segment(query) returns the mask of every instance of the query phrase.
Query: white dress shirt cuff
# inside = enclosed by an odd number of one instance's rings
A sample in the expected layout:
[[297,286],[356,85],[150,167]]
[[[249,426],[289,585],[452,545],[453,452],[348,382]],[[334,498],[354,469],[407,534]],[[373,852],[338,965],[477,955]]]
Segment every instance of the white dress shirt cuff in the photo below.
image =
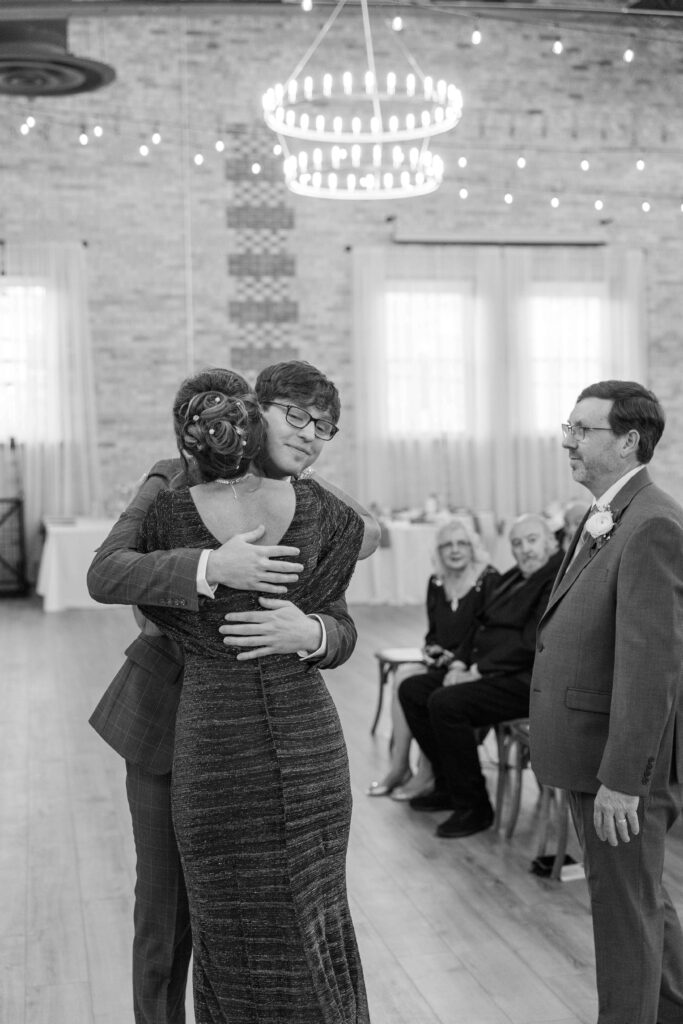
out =
[[198,594],[214,599],[217,584],[213,585],[209,584],[206,578],[206,573],[210,549],[205,549],[201,552],[197,568],[196,587]]
[[327,639],[325,626],[323,621],[320,616],[314,614],[308,617],[316,619],[319,623],[321,628],[321,643],[317,650],[310,653],[304,650],[297,651],[297,654],[301,660],[309,660],[321,658],[327,653]]

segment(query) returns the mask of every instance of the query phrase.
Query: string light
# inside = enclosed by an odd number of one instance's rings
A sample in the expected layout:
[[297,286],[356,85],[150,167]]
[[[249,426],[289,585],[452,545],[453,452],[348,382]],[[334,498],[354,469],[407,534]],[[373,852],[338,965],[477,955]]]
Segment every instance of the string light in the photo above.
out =
[[88,135],[84,127],[82,127],[79,136],[79,143],[84,146],[88,145],[89,139]]
[[467,157],[463,156],[462,156],[458,158],[458,166],[462,169],[466,168],[468,164],[468,162]]
[[93,128],[93,135],[97,138],[102,138],[104,131],[102,125],[96,124]]
[[35,127],[36,122],[35,118],[31,115],[27,115],[25,122],[29,129]]
[[550,200],[550,204],[553,209],[557,209],[558,208],[560,204],[560,200],[557,196],[553,196]]
[[516,166],[520,169],[525,169],[527,162],[525,156],[519,156],[516,162]]
[[139,154],[144,157],[148,156],[150,152],[148,145],[143,142],[139,147]]
[[251,166],[251,170],[252,174],[256,175],[260,174],[262,169],[260,164],[258,162],[254,162]]
[[397,32],[401,32],[403,29],[403,19],[399,16],[395,16],[391,23],[391,27],[393,31]]
[[564,47],[562,40],[558,37],[552,44],[552,52],[556,55],[560,55],[563,53]]
[[511,205],[513,203],[514,199],[513,195],[509,192],[504,195],[504,201],[507,205]]
[[463,200],[468,198],[469,193],[467,188],[464,187],[459,190],[459,197]]
[[477,46],[481,44],[483,37],[482,33],[476,25],[472,32],[471,37],[471,41],[472,45]]
[[218,139],[215,143],[215,150],[220,153],[222,153],[225,149],[225,144],[222,139]]
[[632,63],[635,57],[635,51],[630,47],[625,49],[623,55],[623,59],[625,63]]
[[204,162],[204,157],[199,151],[194,156],[193,160],[196,166],[201,166]]
[[647,201],[643,201],[641,205],[641,207],[642,211],[646,213],[651,211],[651,204]]
[[590,163],[587,158],[586,160],[585,158],[581,160],[580,165],[580,169],[585,172],[587,172],[590,168]]
[[301,6],[304,12],[310,12],[312,9],[312,0],[302,0]]
[[644,171],[645,167],[645,161],[642,159],[638,159],[635,166],[638,171]]
[[604,209],[604,204],[602,200],[601,199],[597,199],[594,203],[594,207],[596,211],[600,211]]
[[30,130],[30,125],[29,127],[28,123],[24,122],[25,123],[22,123],[19,129],[20,133],[25,136],[29,134]]
[[162,138],[160,133],[158,130],[154,130],[151,136],[151,140],[154,145],[160,145]]

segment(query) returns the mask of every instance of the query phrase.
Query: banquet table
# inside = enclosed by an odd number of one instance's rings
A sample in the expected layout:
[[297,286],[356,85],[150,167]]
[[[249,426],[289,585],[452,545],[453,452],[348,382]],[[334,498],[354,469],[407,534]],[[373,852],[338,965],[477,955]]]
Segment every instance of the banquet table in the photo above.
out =
[[384,525],[385,545],[379,547],[374,554],[358,563],[347,592],[348,604],[424,604],[426,597],[428,578],[434,570],[432,559],[437,529],[436,524],[393,521]]
[[[368,558],[358,562],[346,596],[349,604],[425,604],[429,576],[435,571],[433,560],[438,522],[413,522],[398,520],[385,520],[383,524],[384,543]],[[492,513],[477,513],[483,541],[496,568],[503,573],[514,564],[505,533],[499,534]]]
[[46,518],[43,522],[45,536],[35,591],[43,598],[43,611],[54,612],[69,608],[103,608],[108,606],[96,602],[89,596],[86,580],[87,571],[97,548],[106,537],[114,524],[114,519],[77,516],[72,518]]

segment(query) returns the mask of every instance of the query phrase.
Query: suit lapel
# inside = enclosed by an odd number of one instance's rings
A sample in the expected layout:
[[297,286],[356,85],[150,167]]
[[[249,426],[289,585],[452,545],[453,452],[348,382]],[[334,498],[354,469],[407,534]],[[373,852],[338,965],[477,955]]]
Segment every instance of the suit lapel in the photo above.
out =
[[[544,617],[567,592],[578,578],[583,570],[600,552],[606,545],[598,547],[595,541],[587,541],[572,562],[573,555],[580,541],[580,537],[591,510],[589,509],[568,550],[550,596]],[[628,481],[609,504],[615,519],[615,528],[630,503],[638,492],[653,482],[645,468]]]

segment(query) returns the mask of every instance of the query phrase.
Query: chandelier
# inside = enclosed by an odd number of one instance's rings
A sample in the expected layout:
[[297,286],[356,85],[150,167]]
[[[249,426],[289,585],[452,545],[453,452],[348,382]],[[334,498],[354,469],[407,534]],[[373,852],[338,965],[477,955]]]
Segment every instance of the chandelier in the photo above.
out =
[[302,196],[346,200],[377,200],[420,196],[435,191],[442,182],[444,168],[442,159],[430,149],[431,138],[455,128],[462,114],[462,94],[453,84],[424,74],[408,51],[399,42],[409,69],[404,76],[391,71],[378,77],[367,0],[361,0],[366,66],[358,76],[349,71],[301,75],[348,0],[340,0],[313,43],[285,83],[271,86],[262,98],[265,122],[278,138],[286,184],[291,191]]

